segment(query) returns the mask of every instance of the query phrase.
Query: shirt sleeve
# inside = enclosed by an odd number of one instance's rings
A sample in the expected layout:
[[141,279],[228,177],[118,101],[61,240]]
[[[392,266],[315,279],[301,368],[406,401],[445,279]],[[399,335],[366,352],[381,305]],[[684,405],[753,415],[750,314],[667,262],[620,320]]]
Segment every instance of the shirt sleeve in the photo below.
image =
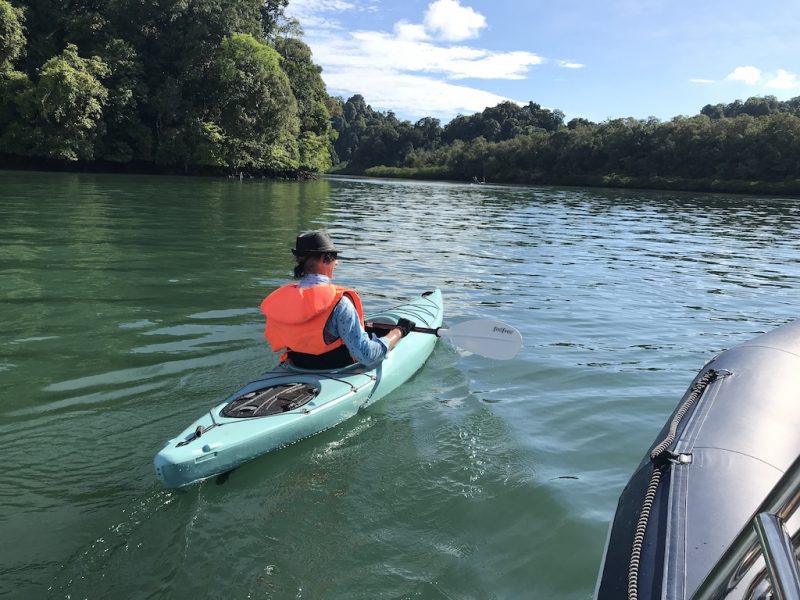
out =
[[325,327],[325,337],[327,342],[341,337],[352,357],[358,362],[368,366],[380,362],[386,355],[388,351],[388,345],[384,338],[369,335],[364,329],[358,314],[352,302],[347,296],[343,296],[334,309]]

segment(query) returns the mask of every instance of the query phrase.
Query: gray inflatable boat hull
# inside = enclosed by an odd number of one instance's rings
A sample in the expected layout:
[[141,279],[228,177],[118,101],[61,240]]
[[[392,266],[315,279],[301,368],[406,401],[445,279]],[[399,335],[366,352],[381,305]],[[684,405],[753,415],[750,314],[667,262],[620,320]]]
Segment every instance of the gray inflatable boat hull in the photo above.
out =
[[[621,494],[610,532],[595,594],[599,600],[627,598],[632,584],[639,599],[689,599],[742,529],[750,524],[759,505],[800,454],[800,320],[783,326],[718,355],[701,370]],[[649,488],[651,504],[646,528],[642,535],[641,514]],[[631,579],[631,560],[638,526],[640,553],[633,558],[638,565]],[[658,469],[660,480],[653,491],[653,473]],[[729,597],[743,597],[742,591]],[[650,456],[661,449],[658,457]]]

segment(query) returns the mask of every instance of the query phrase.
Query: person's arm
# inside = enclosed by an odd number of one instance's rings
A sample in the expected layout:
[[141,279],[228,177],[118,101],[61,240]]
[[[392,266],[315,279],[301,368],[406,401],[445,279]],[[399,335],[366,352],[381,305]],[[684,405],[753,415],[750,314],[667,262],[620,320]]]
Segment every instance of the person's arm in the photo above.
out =
[[396,327],[391,330],[383,337],[387,342],[389,350],[391,350],[403,336],[403,332],[401,328]]
[[400,318],[398,322],[397,326],[389,331],[386,335],[378,339],[386,339],[390,350],[397,344],[402,337],[404,337],[413,330],[415,326],[414,322],[404,318]]
[[327,334],[334,338],[341,338],[356,361],[366,365],[374,364],[382,360],[404,335],[403,327],[397,327],[389,331],[388,335],[381,337],[371,337],[363,328],[360,318],[351,301],[345,296],[338,303],[333,312],[325,329]]

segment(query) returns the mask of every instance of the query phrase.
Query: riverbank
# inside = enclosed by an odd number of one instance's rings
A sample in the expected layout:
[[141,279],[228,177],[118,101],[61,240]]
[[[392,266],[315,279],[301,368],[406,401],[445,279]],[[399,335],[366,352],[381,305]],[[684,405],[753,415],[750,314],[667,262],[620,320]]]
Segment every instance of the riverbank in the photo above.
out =
[[[586,176],[573,176],[552,178],[540,173],[527,173],[514,178],[479,181],[483,183],[635,189],[666,191],[705,192],[800,197],[800,179],[789,179],[781,181],[752,181],[703,178],[699,179],[654,176],[648,177],[634,177],[617,174]],[[305,181],[318,179],[320,174],[307,171],[272,173],[242,169],[238,170],[220,167],[189,165],[161,165],[143,162],[122,163],[99,161],[72,161],[36,158],[0,154],[0,170],[89,173],[196,176],[245,180],[262,179],[288,181]],[[325,174],[332,175],[433,181],[477,183],[477,176],[470,180],[465,180],[444,166],[413,167],[394,167],[376,166],[365,169],[335,168]]]
[[[543,174],[527,174],[517,178],[506,180],[492,180],[487,183],[614,188],[723,193],[746,194],[755,194],[775,196],[800,196],[800,179],[791,179],[780,181],[755,181],[712,179],[695,179],[653,176],[649,177],[634,177],[616,174],[589,176],[575,176],[556,178],[550,178]],[[329,172],[329,174],[346,175],[400,179],[425,180],[458,181],[463,180],[445,167],[424,167],[420,168],[375,166],[362,171],[344,169]]]
[[233,169],[226,167],[195,165],[162,165],[142,161],[125,163],[105,161],[73,161],[0,154],[0,170],[78,173],[98,173],[132,175],[162,175],[224,177],[232,179],[264,179],[290,181],[295,180],[301,181],[318,179],[320,174],[304,171],[269,172],[250,169]]

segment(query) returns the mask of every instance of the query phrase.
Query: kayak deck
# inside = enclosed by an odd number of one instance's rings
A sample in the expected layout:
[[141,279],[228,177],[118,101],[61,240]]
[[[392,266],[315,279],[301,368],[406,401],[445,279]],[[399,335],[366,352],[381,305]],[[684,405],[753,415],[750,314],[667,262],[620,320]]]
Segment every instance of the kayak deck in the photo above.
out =
[[[283,363],[243,387],[217,405],[164,445],[154,460],[157,477],[168,487],[180,487],[230,470],[251,459],[328,429],[355,415],[359,410],[382,398],[408,380],[426,361],[438,339],[435,335],[413,332],[400,341],[381,363],[372,369],[359,364],[329,371],[302,370]],[[442,325],[443,309],[441,292],[437,290],[421,296],[408,304],[389,309],[371,317],[373,322],[396,323],[399,318],[409,318],[422,327],[436,328]]]

